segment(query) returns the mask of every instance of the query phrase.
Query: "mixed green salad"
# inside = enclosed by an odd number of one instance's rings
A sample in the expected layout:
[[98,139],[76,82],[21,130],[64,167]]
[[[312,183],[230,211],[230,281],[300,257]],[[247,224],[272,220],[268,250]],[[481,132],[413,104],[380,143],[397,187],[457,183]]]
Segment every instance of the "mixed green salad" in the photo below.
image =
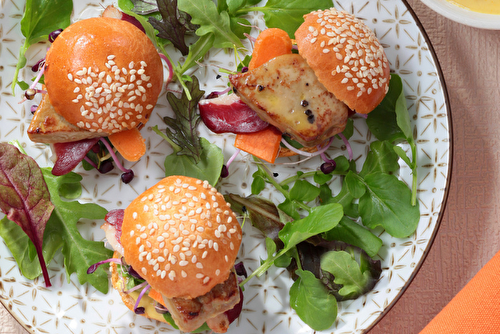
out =
[[[332,326],[336,318],[338,301],[357,298],[373,289],[383,271],[377,255],[384,242],[373,231],[382,229],[393,237],[403,238],[415,233],[420,217],[416,188],[417,182],[416,148],[404,95],[402,79],[392,73],[388,93],[380,105],[366,117],[366,124],[375,138],[360,170],[353,159],[332,151],[334,170],[300,172],[280,180],[271,166],[255,158],[256,171],[252,174],[251,195],[227,194],[226,198],[236,212],[264,235],[267,256],[242,284],[243,288],[254,276],[260,276],[273,266],[287,268],[293,281],[289,294],[290,305],[304,322],[315,330],[325,330]],[[291,36],[302,22],[302,16],[314,10],[332,8],[332,2],[325,0],[269,0],[263,6],[259,0],[160,0],[154,1],[118,0],[119,9],[138,20],[171,67],[173,82],[183,87],[181,92],[168,92],[166,96],[174,115],[164,115],[165,133],[155,127],[154,131],[172,146],[174,152],[164,157],[166,175],[185,175],[207,180],[213,185],[220,184],[221,174],[231,180],[231,173],[221,148],[199,135],[200,118],[197,103],[210,92],[203,91],[197,77],[189,74],[211,49],[217,48],[232,49],[237,56],[239,67],[228,70],[237,72],[248,63],[251,50],[247,50],[242,42],[253,30],[245,15],[253,10],[262,12],[267,27],[281,28]],[[60,248],[63,254],[67,277],[76,272],[80,285],[87,282],[103,293],[108,293],[108,275],[101,266],[93,275],[87,275],[87,269],[93,264],[111,257],[112,252],[101,242],[85,240],[75,226],[80,218],[103,219],[107,211],[96,204],[80,204],[76,199],[80,196],[82,177],[75,173],[59,176],[52,175],[49,168],[39,168],[33,160],[25,155],[20,145],[0,144],[0,166],[2,177],[0,207],[7,216],[0,221],[0,233],[26,278],[34,279],[43,273],[46,285],[51,285],[46,267]],[[52,31],[66,28],[70,23],[73,4],[71,0],[27,0],[25,12],[21,21],[21,30],[26,39],[21,49],[13,85],[26,89],[29,84],[18,79],[18,73],[26,64],[25,53],[31,45],[46,39]],[[398,178],[401,161],[413,171],[410,187]],[[274,202],[260,196],[266,188],[281,194],[282,202]],[[184,55],[186,61],[175,63],[169,54],[174,48]],[[348,140],[353,134],[354,126],[352,118],[342,135]],[[343,179],[341,189],[332,189],[331,182],[335,177]],[[397,145],[402,142],[409,144],[409,153]],[[19,173],[30,176],[30,182],[24,182]],[[365,122],[359,116],[356,121]]]

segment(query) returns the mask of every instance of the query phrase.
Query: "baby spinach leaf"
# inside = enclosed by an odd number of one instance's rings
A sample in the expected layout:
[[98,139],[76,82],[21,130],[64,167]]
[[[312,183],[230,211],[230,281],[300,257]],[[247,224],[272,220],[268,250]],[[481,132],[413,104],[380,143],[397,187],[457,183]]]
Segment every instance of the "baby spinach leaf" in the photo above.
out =
[[313,329],[319,331],[328,329],[332,326],[337,316],[338,307],[336,299],[333,295],[329,294],[327,289],[311,272],[297,269],[296,273],[299,277],[294,283],[290,289],[290,305],[297,313],[301,320],[307,324]]
[[266,174],[263,170],[259,168],[258,170],[253,173],[253,180],[251,186],[251,191],[253,195],[257,195],[265,189],[266,183]]
[[358,174],[362,177],[374,172],[393,173],[399,170],[398,158],[399,158],[394,149],[394,146],[390,142],[386,141],[377,141],[370,144],[370,150],[364,163],[361,172]]
[[320,185],[324,185],[325,184],[332,179],[333,175],[331,174],[325,174],[322,172],[316,172],[313,177],[315,183],[316,183]]
[[300,215],[298,211],[299,208],[298,204],[294,201],[290,199],[285,199],[283,202],[278,205],[278,208],[288,215],[294,219],[300,219]]
[[292,223],[286,224],[280,232],[279,237],[283,241],[286,250],[287,250],[301,242],[313,236],[327,231],[335,227],[343,216],[343,210],[341,205],[336,203],[313,207],[308,216],[299,220],[296,220]]
[[330,241],[335,240],[344,242],[362,249],[371,257],[377,255],[383,243],[381,239],[376,236],[370,231],[345,216],[344,216],[339,223],[339,224],[332,229],[322,234],[323,238]]
[[350,217],[357,217],[359,216],[358,209],[358,205],[354,203],[353,204],[354,198],[352,195],[349,191],[347,185],[344,183],[339,193],[334,197],[330,199],[327,203],[338,203],[342,205],[343,206],[345,215],[349,216]]
[[192,157],[187,155],[180,155],[174,152],[166,157],[164,162],[165,170],[165,176],[180,175],[192,177],[208,181],[212,186],[216,185],[219,179],[224,161],[224,157],[221,149],[216,145],[211,143],[204,138],[200,138],[201,148],[201,154],[196,162]]
[[334,275],[334,283],[344,285],[339,291],[339,294],[347,298],[356,298],[364,293],[370,279],[370,272],[367,270],[363,272],[360,268],[360,266],[354,258],[348,253],[344,251],[332,251],[324,254],[321,259],[321,269]]
[[400,181],[396,176],[378,172],[367,175],[364,180],[367,190],[365,194],[359,199],[359,213],[362,219],[363,224],[372,229],[378,226],[382,226],[390,235],[399,238],[403,238],[409,236],[416,230],[420,217],[418,203],[414,206],[411,205],[411,191],[404,182]]
[[73,0],[26,0],[25,11],[21,20],[21,33],[26,37],[24,44],[21,46],[12,85],[12,92],[14,92],[18,79],[19,71],[25,66],[27,61],[25,55],[26,52],[31,45],[47,39],[49,34],[53,31],[59,29],[63,29],[70,25],[70,18],[73,7]]
[[231,48],[234,46],[243,47],[241,40],[231,31],[231,26],[229,14],[225,11],[219,13],[214,2],[210,0],[178,0],[178,8],[192,16],[192,23],[200,26],[196,31],[197,36],[202,36],[209,33],[213,33],[215,37],[213,46],[217,48]]
[[350,195],[355,198],[359,198],[364,195],[366,191],[366,187],[364,185],[362,181],[354,172],[350,171],[349,171],[344,180],[344,184],[345,184],[348,190]]
[[[402,102],[404,99],[404,93],[401,78],[395,74],[391,75],[391,79],[389,83],[389,90],[388,92],[382,101],[373,111],[369,113],[366,121],[370,131],[379,140],[385,140],[392,142],[406,138],[405,134],[398,124],[396,108],[399,107],[403,107]],[[404,104],[404,110],[408,115],[408,112]]]
[[318,197],[320,193],[320,189],[305,180],[297,180],[293,186],[290,191],[290,199],[299,201],[308,202],[312,201]]

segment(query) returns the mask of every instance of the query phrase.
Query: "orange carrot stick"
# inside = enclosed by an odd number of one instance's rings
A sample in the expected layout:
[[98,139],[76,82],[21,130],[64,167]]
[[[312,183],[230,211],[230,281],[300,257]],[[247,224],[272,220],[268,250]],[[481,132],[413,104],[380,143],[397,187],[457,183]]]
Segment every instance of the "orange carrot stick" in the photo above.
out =
[[277,28],[269,28],[260,33],[255,42],[251,60],[249,64],[249,69],[253,69],[261,65],[278,56],[292,53],[292,41],[286,32]]
[[145,154],[146,150],[145,140],[142,136],[140,132],[137,128],[127,130],[109,135],[108,137],[111,142],[116,149],[126,160],[131,161],[137,161]]
[[159,303],[163,305],[164,305],[164,302],[161,293],[160,293],[152,288],[151,288],[148,293],[149,297],[153,299]]
[[271,163],[274,163],[280,148],[280,145],[282,134],[278,129],[271,125],[263,130],[254,133],[242,134],[237,134],[234,145],[235,147],[251,154],[261,159]]
[[[256,133],[244,134],[237,134],[234,146],[259,158],[273,164],[279,151],[282,133],[273,126],[269,127]],[[292,41],[286,32],[277,28],[269,28],[260,33],[255,43],[251,61],[248,66],[250,70],[259,66],[278,56],[292,53]]]

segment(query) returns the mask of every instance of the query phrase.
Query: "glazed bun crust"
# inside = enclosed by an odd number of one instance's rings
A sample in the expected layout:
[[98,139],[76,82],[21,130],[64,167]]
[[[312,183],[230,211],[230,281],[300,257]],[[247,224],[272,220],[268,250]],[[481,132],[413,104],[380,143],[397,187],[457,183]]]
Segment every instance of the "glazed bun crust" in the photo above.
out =
[[146,123],[156,103],[162,88],[163,78],[163,64],[154,46],[146,35],[132,24],[115,18],[99,17],[79,21],[66,28],[56,39],[47,53],[44,73],[46,86],[50,101],[56,111],[70,123],[88,131],[110,134],[133,128]]
[[305,21],[295,33],[296,40],[299,52],[307,61],[309,65],[315,72],[320,82],[331,92],[351,109],[359,113],[367,113],[373,110],[383,99],[388,91],[390,76],[389,64],[383,48],[373,32],[364,22],[350,14],[333,9],[314,11],[304,16]]
[[153,288],[168,298],[178,297],[191,299],[206,294],[216,285],[223,282],[228,278],[230,270],[233,266],[241,243],[241,228],[234,214],[220,193],[207,182],[183,176],[173,176],[162,179],[159,183],[147,190],[132,202],[125,210],[121,241],[124,248],[124,258]]

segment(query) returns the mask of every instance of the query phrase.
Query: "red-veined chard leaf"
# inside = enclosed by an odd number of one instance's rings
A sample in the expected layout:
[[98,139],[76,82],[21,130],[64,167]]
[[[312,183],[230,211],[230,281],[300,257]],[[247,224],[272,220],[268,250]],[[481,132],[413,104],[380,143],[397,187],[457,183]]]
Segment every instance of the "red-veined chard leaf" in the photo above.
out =
[[51,286],[50,280],[45,262],[43,256],[42,247],[44,232],[48,221],[55,206],[51,203],[49,191],[43,177],[41,170],[35,161],[30,157],[20,152],[15,146],[5,143],[0,143],[0,208],[7,218],[19,225],[24,232],[34,244],[38,255],[44,278],[47,287]]

